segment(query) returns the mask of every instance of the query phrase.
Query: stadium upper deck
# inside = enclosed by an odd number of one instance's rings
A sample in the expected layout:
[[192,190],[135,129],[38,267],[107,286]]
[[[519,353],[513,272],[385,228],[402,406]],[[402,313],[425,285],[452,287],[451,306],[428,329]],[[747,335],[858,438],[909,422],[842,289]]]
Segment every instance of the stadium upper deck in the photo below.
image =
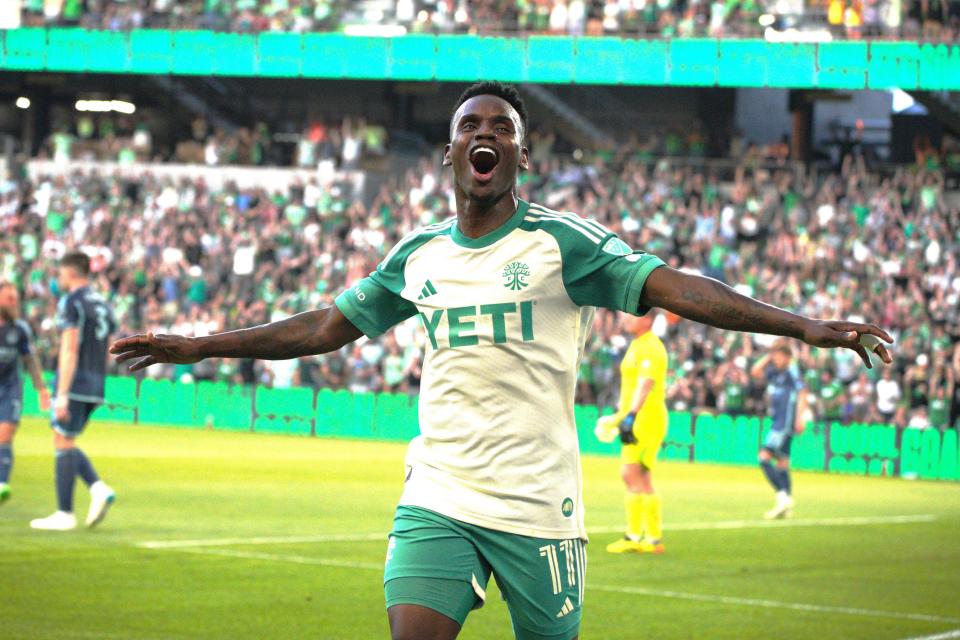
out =
[[348,2],[340,0],[21,0],[21,21],[24,26],[77,25],[92,29],[123,30],[142,28],[198,29],[239,32],[287,31],[299,32],[334,31],[388,35],[423,33],[610,35],[645,37],[761,37],[767,34],[768,39],[813,40],[876,38],[955,42],[960,31],[960,3],[956,0],[793,0],[786,2],[763,0],[413,0]]

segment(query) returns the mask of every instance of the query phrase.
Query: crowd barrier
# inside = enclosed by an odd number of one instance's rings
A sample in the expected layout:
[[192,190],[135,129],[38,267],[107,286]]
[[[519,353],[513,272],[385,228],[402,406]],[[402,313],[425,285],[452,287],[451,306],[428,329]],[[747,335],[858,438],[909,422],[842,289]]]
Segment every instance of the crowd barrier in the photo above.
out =
[[474,81],[480,77],[512,82],[692,86],[934,90],[960,89],[960,46],[934,43],[871,41],[807,43],[777,43],[756,39],[712,39],[694,38],[649,40],[611,37],[532,36],[521,38],[415,34],[396,37],[361,37],[332,33],[278,33],[244,34],[203,31],[134,30],[129,32],[90,31],[77,28],[22,28],[0,32],[0,69],[26,71],[329,78],[435,81]]
[[[130,377],[108,377],[106,387],[106,404],[95,412],[95,419],[125,423],[304,436],[406,441],[418,435],[417,396],[388,393],[354,393],[344,390],[298,388],[278,389],[227,384],[223,382],[175,383],[168,380],[137,379]],[[960,481],[960,452],[956,430],[903,429],[881,424],[840,424],[836,422],[815,422],[793,443],[792,465],[798,469],[865,475]],[[662,453],[662,459],[706,463],[756,465],[756,451],[769,426],[769,420],[751,416],[681,412],[671,412],[667,438]],[[588,405],[578,405],[575,411],[582,452],[617,456],[620,444],[601,444],[592,433],[598,416],[611,411]],[[40,416],[41,412],[28,380],[24,400],[24,416]]]

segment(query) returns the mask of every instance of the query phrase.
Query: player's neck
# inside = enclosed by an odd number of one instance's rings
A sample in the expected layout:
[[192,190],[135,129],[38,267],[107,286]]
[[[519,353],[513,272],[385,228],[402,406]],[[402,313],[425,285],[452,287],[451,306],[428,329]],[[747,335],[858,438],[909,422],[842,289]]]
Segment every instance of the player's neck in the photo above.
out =
[[517,212],[518,200],[512,191],[506,193],[495,201],[483,201],[470,199],[466,194],[456,193],[458,226],[461,233],[468,238],[479,238],[495,230],[504,224]]
[[85,279],[81,279],[83,280],[79,280],[72,282],[68,288],[69,293],[72,293],[82,288],[89,286],[89,280]]

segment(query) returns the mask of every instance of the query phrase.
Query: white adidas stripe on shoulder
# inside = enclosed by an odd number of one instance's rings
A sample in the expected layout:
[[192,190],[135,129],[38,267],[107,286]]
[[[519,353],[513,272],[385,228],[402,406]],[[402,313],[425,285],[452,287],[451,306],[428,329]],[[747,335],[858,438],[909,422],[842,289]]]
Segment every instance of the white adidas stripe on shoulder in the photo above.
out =
[[547,220],[561,222],[576,229],[593,240],[599,242],[602,237],[599,233],[583,224],[575,217],[566,215],[530,211],[525,219],[529,221],[542,221]]
[[612,233],[598,225],[587,220],[573,213],[566,213],[546,212],[539,210],[530,210],[528,215],[537,216],[550,219],[562,219],[568,221],[581,227],[598,238],[601,239]]
[[561,223],[578,232],[593,243],[599,245],[601,241],[591,232],[562,217],[545,216],[539,217],[528,216],[523,219],[529,222],[541,222],[545,220]]
[[456,216],[452,216],[444,220],[421,227],[421,231],[430,230],[434,230],[449,226],[455,222],[456,222],[457,218]]
[[542,205],[531,203],[530,208],[538,212],[549,214],[565,216],[574,220],[590,228],[604,237],[612,232],[593,219],[583,217],[573,212],[561,212],[550,209]]

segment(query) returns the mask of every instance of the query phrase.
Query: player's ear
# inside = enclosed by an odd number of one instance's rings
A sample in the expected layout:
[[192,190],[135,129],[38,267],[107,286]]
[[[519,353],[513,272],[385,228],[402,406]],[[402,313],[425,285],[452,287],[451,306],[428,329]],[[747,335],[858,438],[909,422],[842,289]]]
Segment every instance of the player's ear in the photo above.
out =
[[529,168],[529,155],[527,147],[521,147],[520,152],[520,159],[519,166],[522,171],[527,171]]
[[444,149],[444,153],[442,165],[445,166],[452,166],[451,149],[451,144],[446,144]]

